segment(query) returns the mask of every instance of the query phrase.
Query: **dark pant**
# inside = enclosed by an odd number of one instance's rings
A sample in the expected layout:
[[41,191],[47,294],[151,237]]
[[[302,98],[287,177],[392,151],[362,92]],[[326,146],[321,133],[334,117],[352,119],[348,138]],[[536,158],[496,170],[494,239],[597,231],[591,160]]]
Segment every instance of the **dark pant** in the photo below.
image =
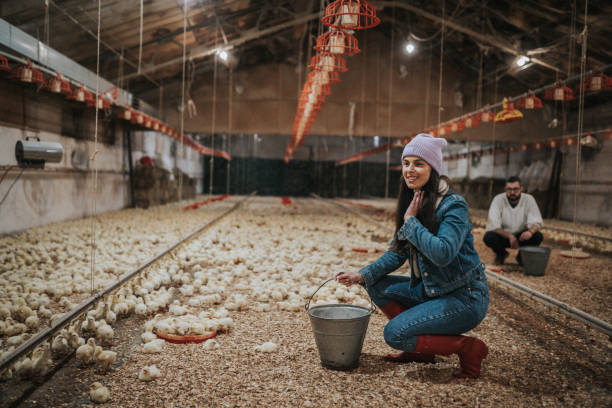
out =
[[[483,239],[484,243],[489,247],[495,252],[497,256],[501,257],[506,253],[505,249],[510,247],[510,243],[509,239],[493,231],[489,231],[485,233]],[[529,240],[525,241],[518,241],[519,246],[539,246],[543,240],[543,236],[540,231],[536,231]],[[520,236],[525,230],[514,234],[517,239],[518,240]]]

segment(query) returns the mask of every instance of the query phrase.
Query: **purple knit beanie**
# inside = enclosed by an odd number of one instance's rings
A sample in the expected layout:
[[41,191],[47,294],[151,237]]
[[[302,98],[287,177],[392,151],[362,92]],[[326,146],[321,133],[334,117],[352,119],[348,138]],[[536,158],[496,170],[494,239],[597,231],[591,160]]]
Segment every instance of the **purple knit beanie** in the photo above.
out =
[[402,163],[405,156],[416,156],[421,158],[427,162],[439,175],[441,175],[442,165],[442,148],[447,145],[446,139],[442,138],[435,138],[429,134],[421,133],[414,137],[404,148],[402,155]]

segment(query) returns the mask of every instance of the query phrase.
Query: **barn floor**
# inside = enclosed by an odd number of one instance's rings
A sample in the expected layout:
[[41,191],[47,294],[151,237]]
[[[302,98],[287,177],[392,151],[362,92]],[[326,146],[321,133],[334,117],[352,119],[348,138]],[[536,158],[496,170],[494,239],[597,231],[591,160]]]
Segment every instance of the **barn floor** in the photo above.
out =
[[[279,197],[256,197],[185,246],[180,251],[208,252],[210,261],[201,265],[227,278],[225,298],[237,293],[249,297],[248,307],[229,312],[235,324],[229,332],[218,334],[219,349],[206,350],[201,344],[179,345],[167,344],[162,354],[145,354],[141,351],[140,338],[146,319],[134,316],[117,321],[113,350],[118,353],[118,360],[105,375],[96,367],[80,368],[71,358],[22,402],[21,406],[89,406],[87,390],[97,380],[110,389],[111,399],[105,406],[113,407],[168,406],[455,406],[610,406],[612,402],[609,338],[496,288],[491,288],[491,301],[487,318],[472,332],[489,344],[490,352],[479,380],[459,380],[451,376],[458,364],[457,356],[437,357],[437,364],[425,365],[415,363],[399,365],[383,361],[380,357],[391,351],[381,338],[386,319],[376,312],[370,322],[359,367],[351,372],[330,371],[321,367],[308,316],[303,309],[289,311],[271,301],[272,311],[262,313],[249,308],[255,303],[252,285],[257,278],[264,284],[316,285],[342,269],[360,267],[376,259],[387,245],[386,232],[332,205],[311,199],[294,199],[291,205],[283,205]],[[524,277],[516,267],[504,268],[504,275],[610,321],[609,305],[611,258],[596,256],[574,266],[554,252],[545,277]],[[12,379],[0,384],[0,406],[11,406],[34,383]],[[140,382],[137,377],[141,367],[155,364],[164,375],[153,382]],[[493,259],[482,245],[482,231],[475,230],[475,240],[484,263]],[[269,354],[255,351],[254,347],[267,341],[278,343],[278,351]],[[240,263],[252,268],[250,273],[235,273]],[[368,253],[352,252],[353,248],[368,248]],[[175,298],[185,303],[188,298],[177,293]],[[196,312],[206,308],[191,307]]]

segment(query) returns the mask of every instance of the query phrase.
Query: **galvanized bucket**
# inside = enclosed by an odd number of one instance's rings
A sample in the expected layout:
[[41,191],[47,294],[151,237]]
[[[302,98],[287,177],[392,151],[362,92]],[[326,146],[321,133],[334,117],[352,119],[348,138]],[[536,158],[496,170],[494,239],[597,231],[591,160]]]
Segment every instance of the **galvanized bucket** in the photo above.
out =
[[350,370],[358,367],[362,347],[370,317],[376,308],[370,299],[370,309],[354,305],[330,304],[310,307],[310,303],[320,288],[333,279],[331,278],[326,281],[313,293],[305,307],[309,315],[321,362],[324,367],[336,370]]
[[520,256],[524,269],[525,275],[543,276],[550,256],[551,249],[546,247],[526,246],[520,248]]

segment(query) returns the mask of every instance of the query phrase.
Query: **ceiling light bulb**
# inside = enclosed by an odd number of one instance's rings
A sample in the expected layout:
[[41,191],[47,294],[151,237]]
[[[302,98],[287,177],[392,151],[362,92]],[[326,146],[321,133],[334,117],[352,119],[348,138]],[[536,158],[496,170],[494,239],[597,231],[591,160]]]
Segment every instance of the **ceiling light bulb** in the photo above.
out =
[[412,54],[414,52],[415,48],[415,46],[411,43],[407,43],[405,47],[405,49],[408,54]]
[[520,56],[517,60],[516,62],[517,66],[522,67],[530,61],[530,59],[526,56]]
[[227,61],[228,57],[228,55],[227,51],[223,50],[221,50],[217,52],[218,56],[224,61]]

